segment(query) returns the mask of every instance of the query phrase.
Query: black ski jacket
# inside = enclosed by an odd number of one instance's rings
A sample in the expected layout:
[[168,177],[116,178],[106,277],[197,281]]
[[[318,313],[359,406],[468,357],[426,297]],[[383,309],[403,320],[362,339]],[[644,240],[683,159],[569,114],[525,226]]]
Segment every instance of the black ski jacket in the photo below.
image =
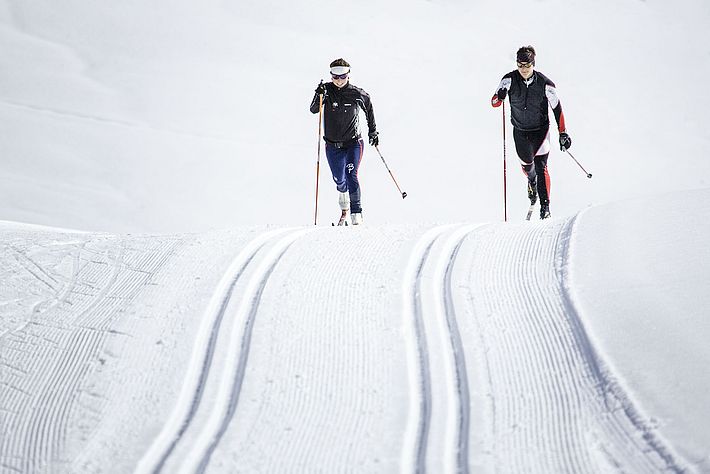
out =
[[514,127],[522,131],[534,131],[549,128],[548,106],[552,107],[558,126],[559,132],[565,132],[565,124],[561,104],[558,98],[554,83],[539,71],[533,71],[533,75],[526,81],[519,72],[515,70],[505,75],[501,81],[497,90],[492,99],[492,106],[499,107],[507,94],[510,98],[511,116],[511,121]]
[[[369,94],[348,82],[344,87],[340,89],[332,83],[325,83],[326,92],[323,105],[324,121],[324,138],[326,142],[344,144],[360,138],[359,127],[359,106],[365,113],[368,126],[368,135],[371,136],[377,133],[373,109]],[[316,115],[319,111],[319,94],[316,92],[310,106],[310,111]]]

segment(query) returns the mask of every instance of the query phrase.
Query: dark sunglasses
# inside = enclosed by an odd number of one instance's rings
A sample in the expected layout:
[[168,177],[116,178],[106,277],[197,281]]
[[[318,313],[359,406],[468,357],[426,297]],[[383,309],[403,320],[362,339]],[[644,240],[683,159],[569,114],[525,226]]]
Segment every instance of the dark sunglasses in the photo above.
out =
[[347,73],[345,74],[339,75],[331,74],[332,79],[338,79],[340,80],[345,79],[347,78],[349,73]]
[[533,63],[531,62],[524,63],[520,62],[517,62],[517,67],[520,68],[529,68],[533,66]]

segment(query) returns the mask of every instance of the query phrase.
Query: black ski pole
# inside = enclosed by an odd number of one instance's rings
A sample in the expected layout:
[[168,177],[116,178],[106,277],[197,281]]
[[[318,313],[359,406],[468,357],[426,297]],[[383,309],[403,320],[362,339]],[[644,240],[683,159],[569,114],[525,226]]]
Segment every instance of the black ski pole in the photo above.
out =
[[586,174],[587,178],[592,178],[592,174],[586,171],[582,165],[579,162],[568,150],[569,149],[564,149],[564,150],[575,162],[582,170],[585,174]]
[[383,163],[388,171],[394,182],[403,199],[407,197],[407,193],[402,191],[399,186],[393,174],[387,164],[377,145],[375,147]]

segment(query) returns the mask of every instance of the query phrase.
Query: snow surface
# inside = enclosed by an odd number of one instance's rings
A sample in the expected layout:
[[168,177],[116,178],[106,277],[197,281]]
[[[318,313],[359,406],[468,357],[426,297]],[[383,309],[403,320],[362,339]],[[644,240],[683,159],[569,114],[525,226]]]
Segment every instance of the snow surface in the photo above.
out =
[[[709,321],[710,163],[704,153],[710,146],[705,120],[710,98],[696,82],[710,73],[710,4],[702,0],[566,2],[559,0],[467,3],[451,0],[374,2],[142,2],[98,3],[0,0],[0,146],[0,472],[710,472]],[[553,220],[520,223],[526,209],[525,187],[510,140],[507,147],[509,223],[503,223],[501,111],[487,104],[501,76],[514,67],[514,51],[524,43],[537,46],[539,69],[556,81],[577,157],[595,177],[588,181],[569,157],[554,150],[550,158]],[[352,81],[372,93],[384,156],[409,198],[401,200],[377,155],[368,147],[361,170],[366,227],[331,228],[338,201],[322,165],[320,225],[312,227],[317,121],[307,110],[317,81],[327,75],[327,62],[342,55],[353,64]]]
[[665,207],[687,209],[685,216],[659,224],[642,200],[594,207],[573,217],[531,223],[340,227],[257,227],[197,234],[129,235],[64,232],[10,223],[3,224],[0,356],[2,361],[1,464],[6,472],[250,472],[317,471],[414,472],[673,472],[709,470],[706,391],[707,339],[710,333],[704,310],[708,301],[705,240],[710,229],[710,190],[668,195]]

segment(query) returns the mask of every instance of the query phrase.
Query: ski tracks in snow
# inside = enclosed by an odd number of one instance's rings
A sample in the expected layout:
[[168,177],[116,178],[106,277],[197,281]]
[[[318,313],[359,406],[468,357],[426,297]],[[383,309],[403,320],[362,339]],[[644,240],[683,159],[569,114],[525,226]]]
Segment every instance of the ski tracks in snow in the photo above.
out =
[[[176,406],[160,433],[140,461],[136,469],[136,473],[168,472],[164,468],[179,451],[181,460],[173,460],[171,472],[180,467],[180,472],[204,472],[212,454],[233,417],[239,398],[249,352],[251,333],[262,293],[271,274],[285,252],[297,239],[314,229],[279,229],[261,234],[246,245],[233,261],[220,282],[204,314],[202,323],[196,338],[191,362]],[[249,277],[239,302],[233,301],[236,286],[244,279],[245,273],[253,260],[261,253],[265,253]],[[201,408],[207,411],[206,420],[196,424],[197,414]],[[211,406],[205,407],[206,393],[211,387],[214,392],[209,402]],[[223,355],[219,364],[215,363],[215,355]],[[219,335],[225,332],[229,336],[221,341]],[[214,373],[217,366],[222,366],[220,375]],[[185,441],[188,431],[192,431],[189,442]],[[225,314],[234,315],[225,321]]]
[[[315,228],[284,228],[262,232],[242,248],[220,280],[200,319],[184,380],[172,410],[135,468],[138,473],[250,470],[265,471],[301,470],[342,471],[357,467],[373,472],[535,472],[683,472],[682,461],[658,436],[594,350],[565,285],[574,219],[534,223],[481,226],[462,224],[407,230],[329,229],[306,240],[299,252],[287,249]],[[28,259],[16,260],[22,276],[32,280],[60,303],[46,302],[40,309],[73,311],[76,331],[58,331],[57,336],[73,338],[60,344],[73,350],[59,352],[55,369],[40,387],[21,383],[0,390],[14,437],[0,440],[6,470],[39,471],[64,451],[70,396],[90,355],[98,350],[117,307],[149,282],[179,242],[164,240],[158,248],[138,254],[124,245],[88,263],[75,257],[73,273],[60,289]],[[95,281],[84,292],[73,292],[72,308],[64,308],[67,291]],[[38,393],[44,398],[29,406],[24,399]],[[342,278],[343,268],[350,268],[351,278]]]
[[[129,337],[112,329],[122,310],[147,285],[166,263],[180,242],[171,238],[157,244],[142,240],[126,241],[106,237],[60,244],[46,243],[47,247],[18,239],[18,244],[12,248],[21,271],[3,281],[5,285],[24,288],[23,282],[28,275],[42,281],[41,285],[49,288],[23,324],[7,335],[0,345],[0,359],[18,354],[16,374],[3,378],[14,382],[0,388],[0,397],[3,414],[0,418],[0,471],[17,472],[47,472],[60,466],[66,469],[70,426],[76,419],[73,415],[91,400],[97,417],[103,408],[103,399],[82,384],[108,339],[115,337]],[[51,247],[63,247],[55,263]],[[65,258],[71,261],[72,268],[68,270],[59,265]],[[33,254],[47,261],[41,264],[32,259]]]
[[574,219],[532,224],[492,226],[455,225],[435,227],[424,233],[412,249],[404,275],[402,299],[409,378],[410,403],[401,457],[402,472],[576,472],[685,472],[682,462],[645,423],[646,418],[617,384],[590,342],[582,322],[565,287],[569,262],[569,247]]
[[476,381],[484,383],[489,400],[482,408],[486,422],[481,423],[483,446],[476,446],[477,463],[497,472],[589,472],[684,472],[679,462],[645,424],[628,397],[610,381],[614,378],[602,368],[603,362],[593,348],[565,287],[569,248],[574,219],[542,223],[500,226],[476,233],[476,238],[467,241],[461,264],[467,271],[468,304],[478,341],[467,348],[478,362]]
[[407,346],[411,400],[401,462],[404,472],[467,472],[470,422],[469,410],[470,406],[467,370],[462,341],[455,314],[452,284],[452,271],[456,256],[464,240],[476,227],[471,225],[455,226],[436,227],[426,232],[415,245],[404,274],[402,304],[407,334]]
[[[471,225],[452,225],[432,228],[417,241],[405,271],[402,304],[404,320],[410,334],[405,337],[412,402],[406,424],[401,461],[402,472],[423,472],[429,468],[434,472],[468,472],[469,402],[466,362],[453,304],[452,275],[454,260],[464,240],[477,226]],[[248,357],[252,330],[261,295],[272,272],[291,244],[313,229],[282,229],[260,235],[244,248],[227,271],[204,314],[202,326],[196,340],[191,364],[177,404],[162,431],[138,465],[137,473],[170,472],[194,473],[206,471],[213,453],[229,428],[238,405]],[[251,266],[256,266],[241,292],[235,292],[235,288]],[[224,358],[220,375],[214,375],[215,358]],[[241,296],[236,308],[231,301],[235,293]],[[204,413],[198,414],[207,399],[211,400]],[[231,334],[220,343],[218,332]],[[215,392],[211,397],[205,393],[211,390]]]

